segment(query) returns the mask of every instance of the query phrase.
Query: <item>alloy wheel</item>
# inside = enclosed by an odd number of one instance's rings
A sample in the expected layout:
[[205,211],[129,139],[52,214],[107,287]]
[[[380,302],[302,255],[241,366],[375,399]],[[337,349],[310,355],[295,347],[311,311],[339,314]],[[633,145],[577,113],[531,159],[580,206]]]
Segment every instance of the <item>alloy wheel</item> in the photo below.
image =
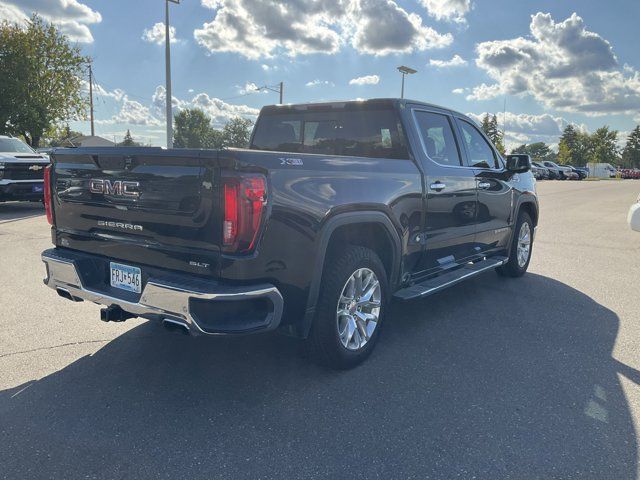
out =
[[355,351],[364,347],[371,338],[379,322],[381,303],[381,289],[379,281],[375,273],[367,268],[360,268],[351,275],[343,287],[337,306],[336,318],[339,337],[342,344],[348,350]]

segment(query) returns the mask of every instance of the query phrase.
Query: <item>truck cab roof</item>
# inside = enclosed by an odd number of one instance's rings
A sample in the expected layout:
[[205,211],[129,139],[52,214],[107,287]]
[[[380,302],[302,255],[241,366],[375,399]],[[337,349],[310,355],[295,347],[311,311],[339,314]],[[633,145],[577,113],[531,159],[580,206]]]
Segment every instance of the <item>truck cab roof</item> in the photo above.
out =
[[261,112],[270,114],[279,113],[292,113],[298,111],[314,110],[321,111],[329,111],[333,109],[353,109],[377,107],[388,107],[396,108],[400,106],[411,105],[418,105],[447,112],[467,118],[468,116],[460,112],[455,111],[449,108],[426,102],[408,99],[392,98],[372,98],[374,99],[341,101],[310,103],[293,104],[275,105],[268,105],[263,107]]

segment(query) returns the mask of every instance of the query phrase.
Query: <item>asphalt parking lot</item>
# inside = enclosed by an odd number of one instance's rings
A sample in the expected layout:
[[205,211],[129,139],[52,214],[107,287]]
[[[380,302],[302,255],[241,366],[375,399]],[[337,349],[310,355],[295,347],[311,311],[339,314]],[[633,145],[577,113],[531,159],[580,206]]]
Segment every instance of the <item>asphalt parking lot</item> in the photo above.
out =
[[541,219],[529,273],[519,280],[503,279],[491,272],[425,300],[395,305],[375,353],[365,365],[345,373],[328,372],[301,359],[296,341],[275,335],[229,339],[191,338],[166,332],[157,325],[137,320],[108,325],[98,321],[99,306],[67,302],[42,285],[43,267],[38,254],[50,244],[49,229],[40,206],[0,203],[0,478],[399,478],[564,478],[625,479],[638,477],[638,426],[640,422],[640,234],[628,230],[625,213],[640,191],[640,181],[617,182],[540,182]]

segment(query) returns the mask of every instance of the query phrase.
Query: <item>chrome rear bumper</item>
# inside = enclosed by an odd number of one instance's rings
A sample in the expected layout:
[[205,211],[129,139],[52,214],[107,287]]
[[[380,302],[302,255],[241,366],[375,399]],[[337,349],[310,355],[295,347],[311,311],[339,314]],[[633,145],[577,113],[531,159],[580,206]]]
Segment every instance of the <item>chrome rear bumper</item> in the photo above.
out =
[[[126,312],[145,318],[156,319],[182,325],[193,334],[217,335],[256,333],[276,329],[281,321],[283,306],[283,297],[275,286],[267,284],[248,287],[225,286],[212,282],[205,282],[199,279],[194,282],[183,282],[165,279],[161,280],[149,278],[142,291],[135,300],[120,298],[116,295],[87,287],[83,281],[74,253],[52,249],[43,252],[42,259],[47,268],[47,276],[43,282],[64,297],[76,301],[86,300],[109,307],[117,306]],[[259,319],[258,326],[254,320],[249,328],[243,329],[241,324],[236,328],[219,330],[206,327],[205,322],[194,314],[194,300],[205,306],[205,310],[215,312],[217,302],[249,302],[257,300],[266,300],[271,307],[266,309],[263,318]],[[229,319],[226,325],[233,324],[233,319]]]

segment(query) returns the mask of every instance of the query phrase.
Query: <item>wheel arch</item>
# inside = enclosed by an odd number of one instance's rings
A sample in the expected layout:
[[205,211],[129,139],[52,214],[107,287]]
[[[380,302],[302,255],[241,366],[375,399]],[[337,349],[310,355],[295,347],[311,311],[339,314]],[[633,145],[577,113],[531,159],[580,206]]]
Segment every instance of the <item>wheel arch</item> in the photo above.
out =
[[402,251],[400,237],[389,216],[383,212],[377,211],[360,211],[337,214],[327,219],[320,230],[313,266],[313,270],[304,318],[299,325],[299,336],[304,337],[308,335],[314,316],[327,257],[342,242],[370,248],[379,255],[387,273],[389,285],[392,291],[398,283]]
[[519,202],[516,214],[515,220],[517,221],[519,214],[523,211],[528,213],[532,220],[534,228],[538,225],[539,213],[537,202],[532,198],[524,198]]

